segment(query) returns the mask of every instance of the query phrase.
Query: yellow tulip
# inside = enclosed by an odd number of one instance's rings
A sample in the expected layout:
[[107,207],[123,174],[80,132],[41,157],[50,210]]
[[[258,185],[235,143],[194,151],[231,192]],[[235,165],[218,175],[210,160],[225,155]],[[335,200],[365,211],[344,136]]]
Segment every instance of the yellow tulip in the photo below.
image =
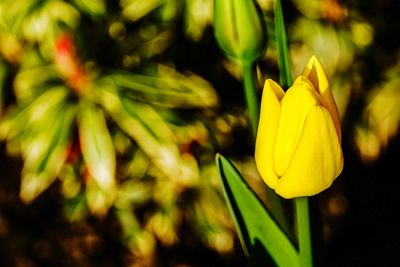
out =
[[267,185],[276,191],[276,193],[285,198],[290,198],[315,195],[328,188],[341,172],[343,167],[343,157],[341,147],[341,129],[338,111],[325,73],[317,58],[313,56],[308,63],[302,74],[285,93],[279,85],[271,80],[266,80],[263,92],[259,124],[256,141],[255,158],[258,171]]

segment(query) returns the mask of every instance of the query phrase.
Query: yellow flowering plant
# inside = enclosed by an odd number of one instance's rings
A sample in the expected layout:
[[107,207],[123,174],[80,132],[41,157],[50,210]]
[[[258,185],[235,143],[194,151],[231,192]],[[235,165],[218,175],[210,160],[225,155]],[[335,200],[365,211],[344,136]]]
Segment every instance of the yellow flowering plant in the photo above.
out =
[[[270,198],[268,209],[248,185],[240,173],[230,161],[221,155],[216,155],[216,163],[219,168],[224,195],[237,229],[245,253],[253,266],[265,266],[267,253],[277,266],[295,266],[308,267],[314,265],[313,255],[312,232],[310,220],[308,197],[318,194],[329,187],[342,171],[344,162],[341,146],[341,130],[339,114],[326,74],[320,62],[315,56],[311,57],[300,76],[292,83],[290,63],[282,8],[279,0],[277,0],[275,8],[275,32],[280,70],[280,82],[284,88],[291,87],[285,92],[279,84],[270,79],[266,80],[263,91],[255,147],[255,162],[259,173],[264,182],[280,196],[277,202],[287,199],[294,199],[295,211],[295,230],[288,228],[284,209],[282,205],[276,205],[276,197]],[[296,233],[293,241],[290,235],[292,231]],[[251,102],[247,101],[249,111]]]
[[275,189],[278,194],[285,198],[291,198],[303,196],[311,196],[319,193],[329,187],[333,181],[340,173],[343,167],[343,157],[341,147],[341,131],[338,111],[324,71],[317,58],[313,56],[308,63],[303,72],[296,80],[291,88],[285,93],[277,83],[269,79],[265,83],[262,99],[259,125],[257,135],[255,151],[255,158],[256,164],[262,178],[269,187]]

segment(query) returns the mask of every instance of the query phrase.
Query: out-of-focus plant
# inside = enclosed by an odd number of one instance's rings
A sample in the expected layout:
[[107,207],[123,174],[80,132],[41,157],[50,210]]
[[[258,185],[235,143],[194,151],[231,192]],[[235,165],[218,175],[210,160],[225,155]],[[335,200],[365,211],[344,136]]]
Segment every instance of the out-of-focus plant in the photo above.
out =
[[3,107],[5,84],[5,80],[7,76],[7,68],[3,60],[1,60],[0,63],[0,114],[2,114]]
[[[0,52],[3,58],[0,62],[0,83],[7,78],[12,79],[13,89],[1,86],[2,95],[6,90],[16,98],[8,99],[0,123],[0,137],[7,142],[7,150],[10,155],[20,155],[23,161],[20,196],[24,202],[31,203],[57,179],[60,184],[67,218],[72,221],[84,220],[91,212],[101,217],[111,210],[121,223],[123,239],[136,255],[147,256],[153,255],[158,241],[165,246],[175,245],[180,239],[180,227],[185,220],[203,243],[219,252],[230,252],[233,248],[232,227],[218,190],[217,174],[213,161],[214,148],[209,144],[209,131],[207,117],[197,111],[214,109],[219,102],[214,89],[206,80],[191,72],[180,73],[172,65],[153,62],[153,57],[162,53],[170,44],[173,37],[172,18],[179,18],[175,11],[182,3],[178,1],[159,1],[159,6],[169,4],[167,9],[156,9],[158,1],[121,1],[121,9],[106,23],[105,0],[79,0],[68,2],[53,0],[24,2],[3,0],[0,4]],[[85,23],[99,25],[112,43],[122,51],[121,61],[111,67],[91,57],[85,58],[92,46],[84,43],[80,32]],[[195,16],[195,6],[204,6],[202,11],[209,12],[210,1],[199,1],[185,6],[186,21],[194,29],[189,31],[195,41],[200,38],[207,21]],[[132,32],[127,29],[136,21],[145,19],[151,10],[165,19],[142,23]],[[183,119],[177,109],[193,114],[191,119]],[[8,73],[7,64],[16,64],[16,74]],[[141,10],[143,14],[136,16],[131,14]]]
[[5,31],[11,34],[16,38],[20,40],[26,40],[33,43],[38,42],[43,44],[51,44],[61,25],[64,25],[71,28],[75,28],[79,22],[79,12],[70,4],[64,1],[50,0],[41,1],[37,0],[26,2],[4,0],[0,6],[0,25]]
[[390,139],[394,137],[398,133],[398,129],[400,120],[400,108],[398,104],[400,100],[400,81],[399,77],[400,71],[400,65],[398,62],[396,65],[386,70],[384,80],[381,84],[372,89],[367,95],[366,100],[366,107],[363,111],[361,121],[356,127],[355,136],[355,142],[359,150],[362,159],[368,161],[376,159],[380,154],[382,149],[386,148]]
[[148,1],[134,0],[120,0],[120,5],[122,9],[122,13],[124,18],[130,21],[137,21],[146,16],[153,15],[163,22],[167,23],[179,18],[179,17],[183,17],[183,30],[188,37],[194,41],[199,41],[203,36],[206,27],[212,23],[213,11],[213,0],[152,0]]

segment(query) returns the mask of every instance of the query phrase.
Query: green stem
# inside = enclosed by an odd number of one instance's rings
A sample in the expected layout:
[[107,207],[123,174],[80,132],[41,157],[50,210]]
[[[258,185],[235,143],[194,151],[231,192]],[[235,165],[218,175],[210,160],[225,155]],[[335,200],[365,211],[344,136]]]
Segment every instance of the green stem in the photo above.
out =
[[300,258],[300,267],[313,267],[312,250],[311,231],[310,226],[309,205],[308,201],[308,197],[299,197],[295,199],[297,226]]
[[281,2],[280,0],[276,0],[275,13],[275,31],[277,43],[278,55],[278,60],[280,72],[280,83],[283,87],[286,91],[292,84],[292,80],[289,50],[287,39],[285,23]]
[[257,89],[256,82],[254,73],[255,67],[254,62],[249,62],[243,61],[243,75],[244,83],[245,95],[247,106],[249,112],[249,116],[253,140],[255,140],[256,135],[257,131],[259,114],[259,107],[257,98],[256,93],[256,87]]

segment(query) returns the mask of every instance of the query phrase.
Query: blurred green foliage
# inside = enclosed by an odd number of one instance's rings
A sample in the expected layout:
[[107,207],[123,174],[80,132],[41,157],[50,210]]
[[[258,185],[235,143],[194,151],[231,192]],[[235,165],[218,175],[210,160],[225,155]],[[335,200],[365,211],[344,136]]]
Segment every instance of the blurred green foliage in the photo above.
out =
[[[203,122],[204,112],[218,105],[217,95],[212,85],[201,77],[188,71],[180,73],[171,66],[152,60],[153,56],[163,52],[172,41],[172,20],[178,18],[176,12],[185,3],[178,1],[122,1],[116,12],[107,13],[105,0],[46,1],[2,1],[0,5],[2,47],[1,81],[5,82],[8,67],[16,67],[16,71],[9,76],[13,81],[12,89],[2,85],[2,96],[13,95],[11,102],[3,96],[1,103],[7,103],[0,125],[1,138],[7,142],[7,150],[10,155],[21,155],[24,163],[21,173],[20,198],[26,203],[31,203],[57,179],[61,182],[61,192],[64,199],[66,217],[71,221],[79,221],[92,214],[103,217],[112,209],[122,226],[123,240],[134,254],[144,258],[154,254],[157,240],[167,247],[179,242],[178,232],[184,216],[205,244],[221,252],[227,252],[233,249],[232,227],[219,194],[216,173],[212,170],[214,149],[209,144],[209,131]],[[112,67],[84,56],[97,42],[84,43],[79,33],[86,20],[108,34],[105,38],[116,48],[121,47],[123,59]],[[155,9],[160,18],[137,25],[130,22],[140,20]],[[196,26],[192,37],[198,39],[204,27],[197,25],[191,16],[186,23]],[[195,114],[193,119],[183,119],[175,108]],[[135,211],[143,206],[151,206],[142,217]],[[183,14],[196,15],[189,4]],[[198,154],[192,151],[192,143],[199,145]],[[127,26],[139,28],[128,34]],[[182,199],[186,193],[190,196],[183,204]],[[210,5],[210,1],[198,4]],[[103,54],[108,52],[99,47]]]
[[[215,153],[222,150],[233,155],[253,188],[262,196],[265,191],[253,164],[251,142],[241,90],[242,73],[238,63],[219,54],[216,41],[212,38],[213,0],[124,0],[116,1],[94,0],[0,0],[0,137],[5,143],[9,157],[22,158],[20,197],[25,203],[30,203],[42,195],[55,181],[59,183],[65,218],[74,223],[83,221],[93,214],[101,219],[110,214],[116,217],[122,229],[121,240],[136,257],[151,261],[159,244],[165,247],[177,245],[183,239],[182,228],[188,224],[198,241],[221,253],[231,253],[234,248],[234,228],[223,201],[214,160]],[[344,126],[345,133],[360,153],[360,159],[372,160],[377,158],[390,139],[397,134],[400,117],[399,107],[399,50],[389,63],[380,67],[373,83],[365,75],[365,67],[361,61],[374,47],[378,26],[363,15],[361,1],[351,3],[328,0],[299,1],[284,1],[293,76],[297,76],[312,53],[318,57],[328,73]],[[257,64],[260,86],[267,77],[277,80],[278,59],[275,44],[273,10],[274,0],[258,0],[257,4],[263,13],[268,32],[268,48]],[[174,61],[171,51],[186,49],[187,56],[196,45],[211,54],[188,66]],[[355,114],[353,105],[357,105],[360,114]],[[201,70],[205,65],[212,70]],[[372,2],[371,7],[382,5]]]

